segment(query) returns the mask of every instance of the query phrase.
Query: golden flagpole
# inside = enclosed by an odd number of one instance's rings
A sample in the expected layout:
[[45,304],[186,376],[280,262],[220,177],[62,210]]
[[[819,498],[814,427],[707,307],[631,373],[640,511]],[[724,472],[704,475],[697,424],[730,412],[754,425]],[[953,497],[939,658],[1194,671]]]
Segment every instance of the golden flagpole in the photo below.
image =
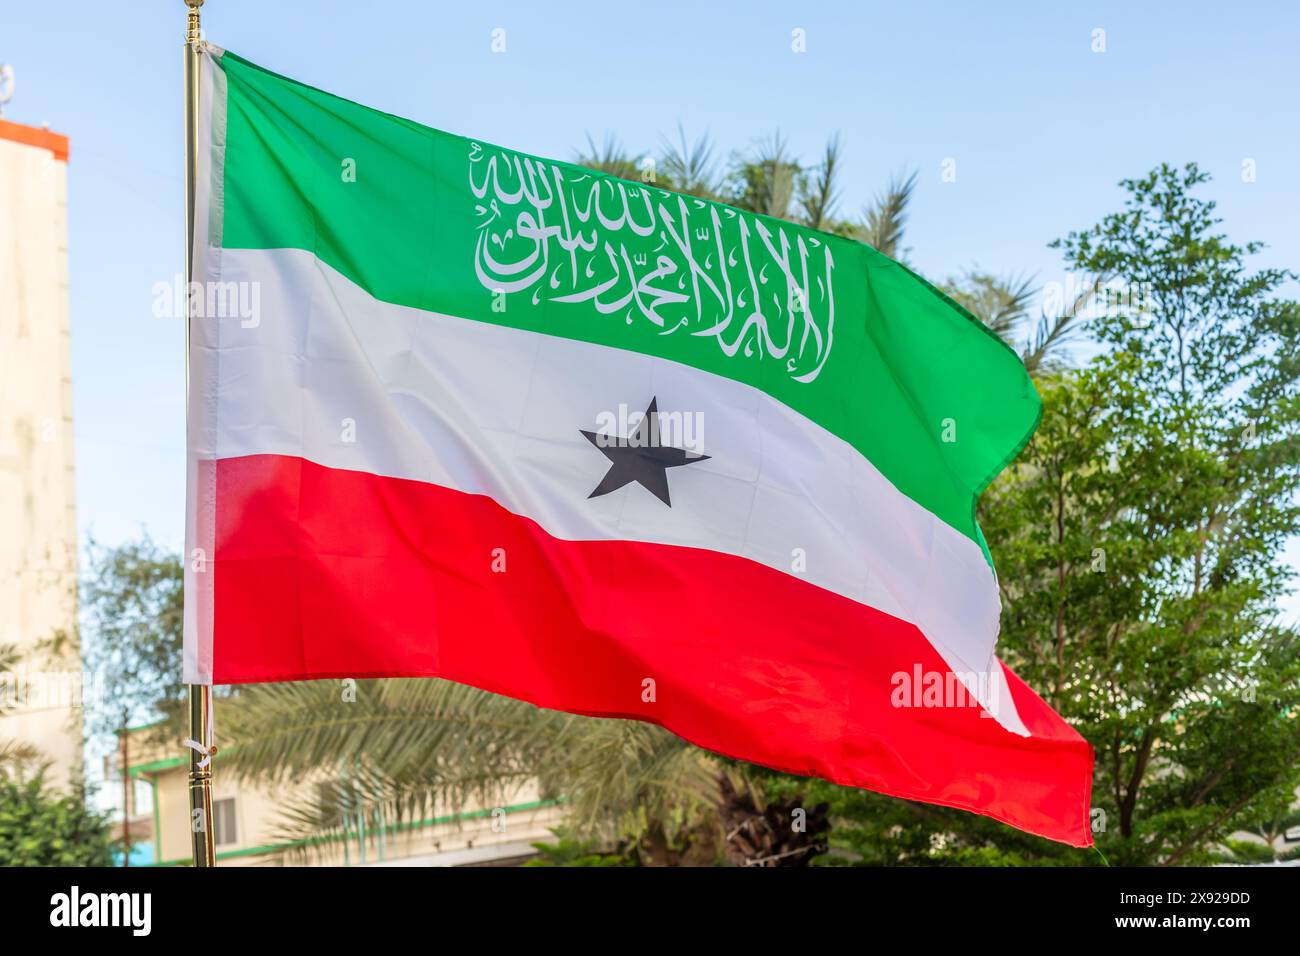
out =
[[[197,867],[215,866],[215,838],[212,827],[211,770],[211,754],[200,750],[208,747],[211,723],[211,687],[202,685],[189,685],[189,800],[193,863]],[[186,399],[188,408],[189,380],[189,346],[192,300],[188,292],[192,288],[194,255],[195,183],[198,142],[200,45],[200,8],[205,0],[185,0],[187,8],[187,27],[184,57],[186,196],[185,285],[187,292],[186,357]]]

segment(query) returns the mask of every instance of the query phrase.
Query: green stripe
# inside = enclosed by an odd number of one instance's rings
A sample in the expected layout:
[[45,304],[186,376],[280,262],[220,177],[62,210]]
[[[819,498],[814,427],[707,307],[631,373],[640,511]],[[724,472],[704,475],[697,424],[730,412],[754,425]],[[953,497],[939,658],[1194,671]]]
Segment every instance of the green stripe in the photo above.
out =
[[[861,243],[666,192],[560,163],[507,151],[363,107],[283,78],[228,53],[221,60],[228,81],[223,246],[250,249],[295,248],[310,251],[379,300],[659,356],[755,386],[853,445],[905,494],[982,545],[974,514],[977,496],[1028,440],[1037,422],[1041,404],[1017,356],[973,317],[909,270]],[[544,247],[547,266],[538,279],[504,295],[493,294],[511,278],[487,264],[487,283],[475,272],[485,250],[500,263],[517,263]],[[576,219],[593,192],[607,219],[619,218],[627,195],[634,223],[653,227],[649,235]],[[539,201],[513,200],[516,161]],[[576,234],[598,242],[594,253],[568,252],[560,242]],[[570,227],[540,240],[526,236],[529,212],[537,228],[561,227],[568,212]],[[754,312],[753,276],[771,344],[748,319]],[[807,318],[797,316],[789,335],[790,301],[804,302]],[[497,180],[480,199],[470,186],[488,183],[493,162]],[[562,182],[550,196],[544,186],[558,174]],[[792,264],[783,272],[779,259],[787,247]],[[640,296],[620,303],[632,289],[636,275]],[[716,332],[731,307],[731,323]],[[762,244],[765,229],[774,251]]]

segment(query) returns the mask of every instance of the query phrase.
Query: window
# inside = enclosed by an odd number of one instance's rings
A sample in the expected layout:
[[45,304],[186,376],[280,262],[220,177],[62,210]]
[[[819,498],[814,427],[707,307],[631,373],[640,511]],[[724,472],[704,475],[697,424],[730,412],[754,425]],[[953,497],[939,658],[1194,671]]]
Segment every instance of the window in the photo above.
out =
[[214,842],[216,846],[227,845],[237,842],[237,834],[235,804],[235,797],[215,800],[213,806]]

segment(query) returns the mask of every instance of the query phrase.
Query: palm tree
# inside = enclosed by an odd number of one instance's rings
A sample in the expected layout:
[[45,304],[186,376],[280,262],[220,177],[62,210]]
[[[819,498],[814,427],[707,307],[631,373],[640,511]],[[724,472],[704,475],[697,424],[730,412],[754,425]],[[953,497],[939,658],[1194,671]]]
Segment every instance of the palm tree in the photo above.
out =
[[639,179],[641,172],[638,163],[638,158],[626,152],[615,136],[607,134],[601,145],[597,146],[588,133],[586,149],[577,151],[575,162],[581,166],[624,179]]
[[226,704],[225,731],[238,745],[230,751],[233,770],[240,777],[280,785],[311,778],[332,780],[331,787],[300,788],[285,806],[281,835],[298,855],[313,853],[318,837],[343,833],[361,812],[396,823],[423,818],[436,806],[460,806],[472,800],[488,806],[501,804],[524,784],[537,779],[544,794],[564,797],[570,826],[585,835],[652,845],[676,843],[710,819],[721,798],[720,776],[727,772],[716,757],[655,726],[635,721],[587,718],[544,709],[443,680],[378,680],[360,682],[354,702],[343,702],[335,682],[251,685]]
[[853,236],[890,257],[901,261],[906,257],[901,246],[907,211],[917,179],[916,171],[908,175],[894,177],[883,192],[877,195],[873,203],[864,213],[862,226]]
[[677,144],[665,139],[660,140],[662,156],[660,167],[668,188],[701,198],[714,199],[718,197],[719,183],[714,161],[713,148],[706,133],[692,144],[688,144],[684,130],[679,123]]
[[801,221],[793,208],[805,172],[789,151],[788,144],[778,130],[771,137],[760,141],[751,153],[733,156],[731,171],[723,198],[737,207],[759,214],[792,221]]
[[834,134],[827,142],[821,163],[805,172],[801,199],[802,221],[811,228],[827,231],[835,231],[834,213],[839,197],[840,144],[838,134]]
[[1022,350],[1022,359],[1031,375],[1044,375],[1061,371],[1066,364],[1062,349],[1073,339],[1080,328],[1079,318],[1088,304],[1099,292],[1108,280],[1107,275],[1097,275],[1089,282],[1075,299],[1056,317],[1041,316],[1033,334],[1026,342]]
[[1066,365],[1064,349],[1077,337],[1084,308],[1105,284],[1106,276],[1095,276],[1058,315],[1051,317],[1041,313],[1032,331],[1025,329],[1031,319],[1032,305],[1041,293],[1030,277],[998,277],[974,269],[959,279],[950,279],[947,284],[948,294],[1018,352],[1031,376],[1044,376],[1060,372]]

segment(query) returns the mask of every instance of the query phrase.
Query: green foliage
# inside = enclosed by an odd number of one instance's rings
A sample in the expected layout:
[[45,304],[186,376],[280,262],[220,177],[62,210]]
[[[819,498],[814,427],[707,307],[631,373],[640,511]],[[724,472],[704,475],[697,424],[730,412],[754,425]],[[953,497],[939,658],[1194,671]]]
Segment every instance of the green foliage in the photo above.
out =
[[1288,831],[1300,829],[1300,810],[1288,809],[1262,817],[1243,827],[1246,831],[1256,836],[1260,842],[1243,839],[1231,839],[1224,842],[1224,851],[1219,857],[1219,861],[1227,863],[1263,863],[1300,860],[1300,845],[1292,843],[1289,847],[1282,838]]
[[[223,737],[232,742],[228,767],[245,778],[275,784],[323,774],[333,785],[299,792],[286,799],[278,838],[288,842],[343,832],[358,813],[380,813],[389,823],[413,820],[473,801],[488,806],[509,802],[524,783],[539,779],[544,795],[564,797],[570,826],[589,838],[635,841],[650,833],[656,843],[674,846],[690,840],[718,797],[715,758],[656,726],[634,721],[593,719],[537,708],[530,704],[438,679],[356,681],[354,689],[335,681],[251,685],[222,707]],[[310,841],[293,851],[308,857],[318,844]]]
[[87,724],[92,733],[117,733],[134,722],[153,719],[160,714],[171,720],[159,726],[158,733],[173,734],[187,694],[182,682],[183,570],[179,557],[146,537],[115,548],[101,548],[91,541],[89,569],[81,594],[85,636],[81,644],[84,663],[99,692],[88,701]]
[[[664,139],[653,182],[658,187],[731,204],[752,212],[786,220],[858,240],[897,260],[904,261],[903,234],[918,174],[896,175],[856,220],[840,218],[838,208],[844,166],[838,135],[828,139],[819,162],[805,165],[792,152],[779,130],[748,151],[734,151],[721,178],[715,168],[713,146],[706,135],[690,143],[679,125],[677,142]],[[947,284],[947,292],[1020,353],[1031,375],[1058,371],[1064,367],[1062,350],[1077,334],[1079,314],[1099,285],[1095,282],[1057,315],[1042,318],[1031,327],[1031,308],[1039,291],[1028,277],[1001,278],[975,270]],[[588,136],[587,149],[578,152],[578,164],[635,181],[644,179],[647,158],[630,154],[611,136],[599,146]]]
[[628,180],[640,179],[641,171],[638,165],[638,157],[629,154],[621,145],[616,137],[607,136],[599,146],[588,134],[586,149],[578,152],[575,161],[579,165]]
[[107,816],[88,808],[84,790],[78,789],[69,794],[58,794],[48,789],[41,774],[25,778],[17,775],[0,774],[0,867],[73,866],[113,866],[113,842],[110,838]]
[[762,771],[764,792],[772,799],[798,800],[805,806],[828,802],[831,821],[829,852],[812,861],[817,866],[928,866],[1100,865],[1102,860],[1095,852],[1079,850],[1012,829],[996,821],[959,810],[904,800],[823,781]]
[[1195,863],[1209,860],[1213,846],[1258,813],[1292,801],[1300,770],[1300,635],[1278,623],[1277,601],[1289,588],[1280,548],[1300,527],[1295,491],[1300,483],[1300,307],[1273,294],[1292,275],[1282,270],[1249,271],[1244,260],[1260,245],[1235,246],[1215,230],[1214,204],[1194,194],[1208,178],[1192,164],[1180,170],[1164,165],[1142,179],[1124,181],[1127,208],[1058,243],[1072,268],[1115,277],[1135,293],[1093,321],[1092,332],[1108,349],[1086,369],[1044,388],[1044,424],[1031,447],[988,504],[989,534],[1005,587],[1004,643],[1029,682],[1091,741],[1099,754],[1094,801],[1110,822],[1102,847],[1116,863]]
[[902,248],[903,233],[906,222],[908,208],[917,180],[917,172],[904,176],[897,176],[892,179],[885,190],[876,196],[872,205],[865,210],[861,226],[849,233],[884,254],[899,261],[906,261],[906,251]]
[[601,852],[597,850],[595,841],[577,838],[560,829],[553,829],[557,839],[555,843],[536,842],[531,845],[540,853],[538,857],[525,863],[526,867],[627,867],[637,865],[633,858],[620,852]]
[[1274,862],[1279,859],[1271,847],[1257,842],[1240,839],[1230,839],[1223,842],[1224,851],[1216,857],[1219,862],[1240,865],[1255,865]]
[[[798,160],[779,131],[747,150],[733,152],[720,175],[715,165],[713,145],[706,135],[690,143],[679,125],[677,142],[663,139],[652,183],[661,188],[727,203],[752,212],[797,223],[867,243],[887,255],[901,260],[906,256],[901,244],[909,206],[917,181],[916,173],[895,177],[856,220],[839,217],[840,180],[844,169],[838,135],[829,139],[818,162],[807,164]],[[642,181],[648,168],[648,155],[635,155],[624,149],[614,137],[607,137],[599,147],[589,136],[586,148],[577,152],[576,163],[629,180]]]
[[1077,338],[1081,325],[1080,316],[1103,285],[1100,277],[1086,284],[1078,296],[1054,315],[1040,314],[1034,322],[1034,305],[1041,292],[1028,277],[999,277],[973,269],[960,278],[948,280],[945,290],[953,299],[982,321],[988,328],[1019,353],[1029,373],[1036,378],[1065,371],[1068,367],[1066,347]]
[[660,165],[660,174],[666,181],[666,188],[703,198],[716,198],[719,188],[717,174],[714,166],[713,147],[707,135],[701,137],[692,144],[687,142],[684,130],[679,123],[677,144],[665,139],[662,143],[662,157]]
[[771,138],[761,141],[750,155],[738,154],[733,157],[731,169],[724,187],[726,201],[743,209],[780,219],[793,219],[795,214],[793,207],[799,194],[807,192],[807,174],[789,150],[788,144],[778,131]]

